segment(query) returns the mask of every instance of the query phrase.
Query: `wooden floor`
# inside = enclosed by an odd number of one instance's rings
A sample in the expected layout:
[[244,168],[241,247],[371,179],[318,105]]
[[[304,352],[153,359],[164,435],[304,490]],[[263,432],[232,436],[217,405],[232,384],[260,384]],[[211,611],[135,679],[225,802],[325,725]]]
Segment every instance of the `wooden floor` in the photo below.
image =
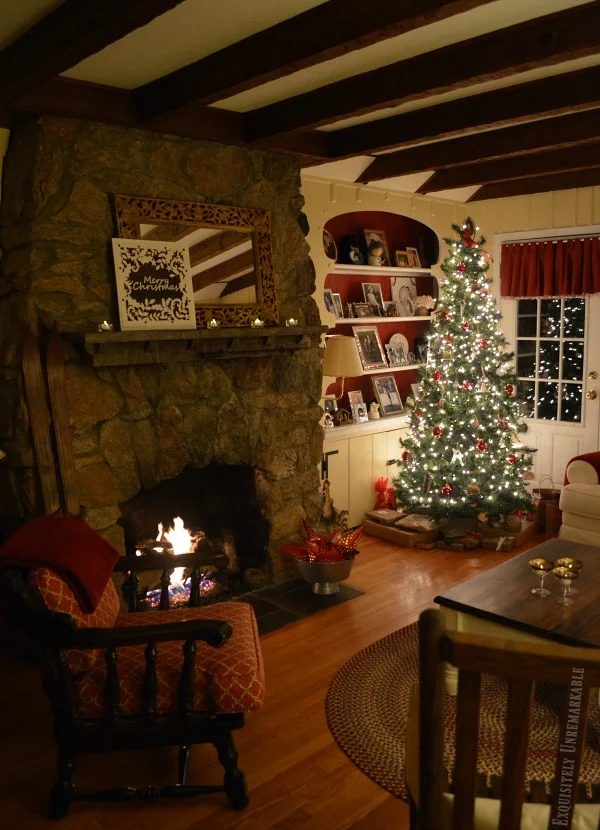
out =
[[[222,795],[206,796],[187,801],[115,805],[75,803],[68,817],[58,825],[66,830],[148,830],[158,828],[185,830],[236,828],[247,830],[314,828],[372,830],[408,828],[408,807],[372,782],[350,762],[336,744],[327,728],[324,703],[329,684],[336,670],[357,651],[413,621],[438,592],[509,559],[512,554],[484,551],[463,552],[407,550],[366,536],[348,584],[366,593],[362,596],[266,636],[262,641],[267,681],[267,701],[262,711],[249,715],[246,726],[237,736],[240,763],[248,778],[251,802],[244,814],[231,811]],[[45,817],[47,794],[53,778],[55,757],[48,707],[35,669],[14,657],[0,652],[0,829],[7,830],[46,828],[52,825]],[[166,783],[175,781],[175,749],[81,757],[75,780],[83,786]],[[211,747],[193,747],[188,780],[221,783],[221,776]],[[539,535],[527,549],[549,537]]]

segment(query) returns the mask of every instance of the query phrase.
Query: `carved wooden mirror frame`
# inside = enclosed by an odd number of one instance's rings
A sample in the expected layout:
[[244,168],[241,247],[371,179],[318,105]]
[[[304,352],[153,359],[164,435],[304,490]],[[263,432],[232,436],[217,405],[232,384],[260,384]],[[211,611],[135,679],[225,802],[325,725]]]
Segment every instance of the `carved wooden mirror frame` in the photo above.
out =
[[209,320],[215,319],[223,326],[245,326],[258,317],[267,324],[278,324],[275,284],[272,260],[269,211],[265,210],[196,202],[167,200],[116,195],[115,200],[115,210],[118,236],[122,238],[140,239],[140,225],[161,223],[174,225],[191,224],[200,227],[231,228],[252,233],[255,263],[257,302],[249,304],[214,305],[206,304],[196,305],[196,321],[198,327],[205,327]]

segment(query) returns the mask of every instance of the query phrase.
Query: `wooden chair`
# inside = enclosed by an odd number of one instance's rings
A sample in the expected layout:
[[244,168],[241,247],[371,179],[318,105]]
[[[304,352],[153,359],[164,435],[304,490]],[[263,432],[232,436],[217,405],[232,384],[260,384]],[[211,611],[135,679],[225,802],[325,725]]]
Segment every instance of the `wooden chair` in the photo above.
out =
[[[10,601],[11,613],[26,631],[41,667],[44,689],[51,703],[58,750],[57,778],[50,795],[49,817],[56,820],[66,815],[72,800],[126,801],[137,798],[180,797],[223,792],[236,810],[248,805],[247,785],[238,764],[232,731],[243,727],[245,711],[261,707],[264,693],[264,678],[258,633],[252,608],[246,603],[226,602],[205,606],[168,610],[168,574],[164,558],[121,557],[114,569],[128,574],[124,586],[130,609],[137,607],[134,573],[153,565],[163,568],[161,610],[119,614],[119,600],[111,578],[93,615],[82,612],[69,586],[53,572],[43,568],[28,571],[10,566],[2,570],[3,599]],[[144,748],[157,746],[179,746],[177,783],[170,786],[123,787],[107,790],[82,791],[75,788],[72,780],[77,758],[80,753]],[[213,743],[225,772],[223,785],[187,785],[185,781],[191,744]],[[177,557],[177,565],[195,568],[206,560],[203,553]],[[198,602],[198,574],[196,570],[190,597],[192,607]]]
[[[558,827],[593,830],[599,826],[600,804],[577,804],[577,781],[583,743],[586,735],[588,698],[591,689],[600,686],[600,650],[493,639],[444,630],[439,612],[430,608],[420,615],[420,684],[413,690],[407,740],[406,781],[410,796],[411,830],[517,830],[523,828],[534,830]],[[529,735],[529,724],[534,688],[537,681],[564,686],[563,708],[560,716],[559,741],[556,749],[555,772],[548,804],[525,803],[525,777]],[[500,799],[476,797],[477,765],[481,680],[482,673],[504,676],[509,684],[501,793]],[[459,668],[459,684],[457,700],[455,762],[452,793],[445,792],[447,778],[444,766],[444,662]]]

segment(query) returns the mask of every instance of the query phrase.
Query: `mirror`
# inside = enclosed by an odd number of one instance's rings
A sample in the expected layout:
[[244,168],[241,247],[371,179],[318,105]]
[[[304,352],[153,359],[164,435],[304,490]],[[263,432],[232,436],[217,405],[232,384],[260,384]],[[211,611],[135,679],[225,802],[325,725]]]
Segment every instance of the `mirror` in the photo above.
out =
[[118,236],[122,238],[176,242],[188,248],[194,293],[197,326],[206,326],[209,320],[215,319],[222,325],[247,325],[258,316],[266,323],[277,323],[276,302],[272,263],[268,211],[192,202],[184,202],[117,196],[115,200]]

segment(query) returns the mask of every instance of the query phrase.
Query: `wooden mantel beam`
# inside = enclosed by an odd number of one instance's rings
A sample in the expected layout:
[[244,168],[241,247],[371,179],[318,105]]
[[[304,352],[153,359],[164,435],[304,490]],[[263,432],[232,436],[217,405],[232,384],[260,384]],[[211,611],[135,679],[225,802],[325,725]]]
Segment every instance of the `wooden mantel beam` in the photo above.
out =
[[600,166],[600,140],[597,143],[546,151],[509,158],[498,159],[457,166],[435,173],[416,191],[423,194],[475,185],[481,185],[556,173],[567,172]]
[[419,4],[411,0],[368,0],[329,0],[218,51],[139,88],[134,93],[141,121],[161,116],[193,102],[210,104],[316,64],[338,57],[347,53],[489,3],[492,0],[420,0]]
[[598,140],[600,136],[600,108],[579,113],[535,121],[527,124],[479,133],[379,155],[358,178],[357,182],[366,183],[428,170],[438,171],[458,165],[480,160],[516,156],[551,148],[556,149]]
[[544,117],[600,106],[600,67],[593,67],[463,98],[459,100],[420,109],[328,133],[331,158],[339,159],[401,147],[409,147],[426,141],[464,135],[468,131],[528,122]]
[[246,133],[248,140],[314,127],[453,90],[465,88],[476,83],[508,77],[541,66],[548,66],[595,54],[600,50],[600,1],[590,3],[450,45],[427,53],[330,84],[247,113],[246,118]]
[[31,90],[55,78],[62,72],[68,69],[180,4],[183,0],[80,0],[65,0],[60,5],[30,28],[20,37],[0,52],[0,106],[7,106]]

